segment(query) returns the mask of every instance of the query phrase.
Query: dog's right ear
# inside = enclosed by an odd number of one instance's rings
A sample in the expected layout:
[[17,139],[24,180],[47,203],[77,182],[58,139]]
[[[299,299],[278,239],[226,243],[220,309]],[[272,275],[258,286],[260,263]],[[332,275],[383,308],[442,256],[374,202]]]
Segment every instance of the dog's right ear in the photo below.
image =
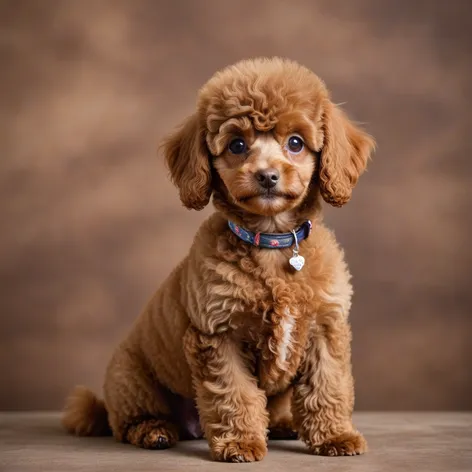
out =
[[209,153],[205,141],[204,129],[200,126],[200,121],[197,114],[194,114],[185,121],[178,130],[166,138],[161,145],[165,156],[167,166],[169,169],[172,182],[178,187],[180,194],[180,198],[184,206],[190,209],[201,210],[207,205],[210,199],[212,191],[211,182],[211,170]]

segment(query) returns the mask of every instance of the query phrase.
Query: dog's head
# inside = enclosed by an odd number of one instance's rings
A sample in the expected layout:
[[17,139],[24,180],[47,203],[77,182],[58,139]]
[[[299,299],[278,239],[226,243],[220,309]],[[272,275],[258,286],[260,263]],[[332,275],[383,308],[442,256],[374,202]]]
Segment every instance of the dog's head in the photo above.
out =
[[275,58],[242,61],[219,72],[201,89],[198,99],[197,110],[180,128],[164,142],[164,151],[172,179],[179,189],[182,202],[186,207],[199,210],[208,204],[213,191],[233,205],[253,215],[271,216],[297,208],[311,194],[320,192],[325,201],[335,206],[342,206],[350,199],[352,190],[363,171],[374,145],[374,139],[352,123],[341,109],[331,102],[325,85],[314,73],[292,61]]

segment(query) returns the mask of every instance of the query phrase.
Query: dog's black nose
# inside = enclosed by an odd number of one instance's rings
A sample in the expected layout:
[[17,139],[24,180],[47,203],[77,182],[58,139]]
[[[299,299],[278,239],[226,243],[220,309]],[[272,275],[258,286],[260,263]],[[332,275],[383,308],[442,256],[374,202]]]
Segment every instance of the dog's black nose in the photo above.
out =
[[256,179],[262,187],[269,189],[274,187],[277,185],[280,175],[278,170],[274,169],[266,169],[258,171],[255,175]]

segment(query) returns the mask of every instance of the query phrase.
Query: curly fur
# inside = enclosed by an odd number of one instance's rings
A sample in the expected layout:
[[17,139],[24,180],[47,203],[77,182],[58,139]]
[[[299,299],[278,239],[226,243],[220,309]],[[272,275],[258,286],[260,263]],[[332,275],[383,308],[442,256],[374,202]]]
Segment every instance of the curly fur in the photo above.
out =
[[[87,391],[71,397],[63,420],[67,430],[78,435],[102,433],[108,423],[116,439],[147,448],[170,447],[185,430],[180,413],[179,400],[195,399],[202,428],[215,460],[239,462],[261,460],[267,452],[267,430],[276,436],[293,436],[294,430],[314,454],[349,455],[361,453],[367,448],[364,440],[351,423],[354,395],[350,356],[351,333],[348,318],[352,293],[348,268],[333,233],[322,224],[320,196],[335,207],[346,203],[373,150],[374,140],[351,122],[330,100],[325,85],[314,73],[292,61],[275,58],[243,61],[217,73],[199,92],[196,112],[162,144],[166,162],[186,208],[202,209],[212,197],[216,211],[199,229],[189,253],[160,287],[110,361],[105,380],[105,417],[103,406]],[[227,228],[228,218],[255,232],[289,232],[308,218],[313,221],[313,233],[299,245],[306,262],[302,271],[296,273],[288,264],[292,249],[268,250],[246,245]],[[275,168],[281,177],[269,198],[254,178],[258,170]],[[244,138],[249,147],[243,156],[232,154],[227,147],[233,137]],[[302,138],[306,147],[296,155],[287,148],[288,137],[294,134]]]

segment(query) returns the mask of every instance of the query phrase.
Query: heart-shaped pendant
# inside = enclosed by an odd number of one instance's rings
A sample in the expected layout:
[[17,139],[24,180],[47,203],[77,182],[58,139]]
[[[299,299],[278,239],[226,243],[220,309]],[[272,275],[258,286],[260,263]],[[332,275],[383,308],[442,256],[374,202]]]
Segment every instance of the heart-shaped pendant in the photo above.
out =
[[303,267],[305,263],[305,259],[303,256],[299,255],[294,255],[294,256],[290,258],[289,262],[290,264],[295,270],[300,271]]

